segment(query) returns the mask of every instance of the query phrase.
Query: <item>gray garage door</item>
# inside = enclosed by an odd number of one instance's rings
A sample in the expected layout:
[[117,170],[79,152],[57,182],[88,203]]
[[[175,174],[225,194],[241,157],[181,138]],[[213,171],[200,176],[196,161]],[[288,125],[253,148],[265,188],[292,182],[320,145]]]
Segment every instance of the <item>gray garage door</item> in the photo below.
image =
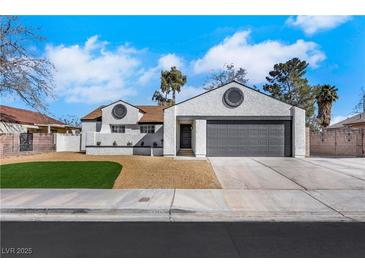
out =
[[291,121],[253,121],[219,120],[215,121],[216,120],[207,121],[207,156],[276,156],[278,157],[291,156]]

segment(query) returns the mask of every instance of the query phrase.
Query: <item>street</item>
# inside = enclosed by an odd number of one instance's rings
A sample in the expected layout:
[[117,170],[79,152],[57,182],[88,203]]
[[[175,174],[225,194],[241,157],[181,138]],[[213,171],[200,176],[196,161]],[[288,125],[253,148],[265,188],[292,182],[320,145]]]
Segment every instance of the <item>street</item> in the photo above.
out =
[[365,223],[348,222],[335,222],[331,223],[317,222],[258,222],[212,223],[130,222],[1,222],[1,257],[365,257]]

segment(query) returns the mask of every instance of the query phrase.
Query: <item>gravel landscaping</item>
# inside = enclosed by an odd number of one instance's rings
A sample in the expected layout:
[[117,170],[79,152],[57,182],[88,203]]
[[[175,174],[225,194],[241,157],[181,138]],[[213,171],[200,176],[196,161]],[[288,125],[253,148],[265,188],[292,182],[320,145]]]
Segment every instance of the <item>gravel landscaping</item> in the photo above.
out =
[[171,158],[161,157],[137,156],[106,156],[86,155],[81,153],[61,152],[46,153],[31,155],[9,157],[1,160],[1,164],[28,162],[51,161],[112,161],[120,164],[124,167],[116,179],[113,188],[166,188],[189,189],[216,189],[221,187],[209,162],[202,160],[175,160]]

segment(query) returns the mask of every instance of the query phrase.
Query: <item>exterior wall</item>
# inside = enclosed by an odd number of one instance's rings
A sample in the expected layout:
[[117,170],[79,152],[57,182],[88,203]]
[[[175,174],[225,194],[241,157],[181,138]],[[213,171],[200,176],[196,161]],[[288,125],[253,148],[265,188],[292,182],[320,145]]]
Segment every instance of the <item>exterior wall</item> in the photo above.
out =
[[306,127],[306,138],[305,136],[306,140],[306,151],[305,155],[306,157],[310,157],[310,128]]
[[154,146],[154,142],[158,146],[162,146],[163,132],[163,125],[159,124],[155,126],[155,133],[153,134],[144,133],[140,133],[140,125],[132,125],[126,126],[126,133],[110,133],[94,132],[90,132],[86,134],[85,141],[86,146],[95,146],[99,141],[101,146],[114,146],[114,140],[117,144],[117,146],[127,146],[128,142],[132,142],[132,146],[142,146],[143,141],[143,146]]
[[195,123],[195,156],[200,157],[205,157],[206,155],[206,120],[196,120]]
[[[133,125],[137,124],[141,116],[139,109],[135,107],[131,106],[120,101],[118,101],[102,109],[102,124],[101,131],[99,132],[106,133],[111,133],[111,130],[110,125]],[[115,105],[117,105],[118,104],[122,104],[126,107],[127,111],[127,113],[125,117],[121,119],[115,119],[112,114],[112,110]]]
[[170,107],[172,108],[165,109],[164,112],[164,137],[163,152],[164,156],[175,156],[176,154],[176,120],[175,107]]
[[[85,147],[87,142],[86,137],[87,136],[89,132],[98,132],[97,127],[98,123],[100,124],[100,122],[89,122],[83,121],[85,122],[82,122],[81,140],[81,151],[85,151]],[[100,132],[100,129],[99,130]]]
[[99,147],[96,146],[92,147],[87,147],[86,149],[86,153],[92,155],[136,155],[155,156],[162,156],[163,152],[162,148],[139,147]]
[[70,152],[79,152],[81,148],[81,135],[68,135],[57,133],[56,136],[56,151],[59,152],[69,151]]
[[296,107],[292,107],[292,118],[293,116],[292,125],[292,151],[293,157],[305,157],[306,153],[305,130],[305,111],[302,109]]
[[[282,102],[271,97],[245,87],[237,83],[233,82],[226,85],[169,108],[165,109],[164,114],[165,131],[164,136],[164,155],[169,156],[176,155],[179,140],[178,123],[176,120],[183,119],[191,119],[195,120],[193,127],[193,150],[196,156],[206,156],[206,119],[212,117],[227,117],[227,119],[246,117],[252,117],[279,116],[287,117],[292,116],[293,124],[292,140],[293,146],[292,150],[293,156],[304,157],[306,149],[305,132],[305,111]],[[223,101],[223,96],[226,90],[232,87],[239,87],[242,91],[244,96],[244,100],[242,104],[236,108],[227,107]]]
[[[255,91],[233,82],[219,88],[206,93],[186,102],[179,104],[172,108],[176,108],[176,115],[199,116],[290,116],[292,106]],[[225,106],[223,99],[224,92],[231,87],[237,87],[241,89],[244,95],[244,100],[242,104],[236,108],[230,108]],[[165,113],[171,109],[171,108],[165,110]]]
[[310,152],[312,156],[318,155],[329,156],[344,156],[361,157],[365,157],[365,136],[364,138],[365,130],[363,129],[337,129],[333,130],[329,130],[322,132],[310,132]]
[[196,128],[196,121],[195,119],[192,123],[192,150],[194,154],[195,156],[196,154],[196,131],[197,133]]
[[7,156],[28,154],[55,151],[55,139],[54,134],[34,133],[33,136],[33,151],[20,151],[20,136],[19,132],[14,134],[0,134],[0,158]]

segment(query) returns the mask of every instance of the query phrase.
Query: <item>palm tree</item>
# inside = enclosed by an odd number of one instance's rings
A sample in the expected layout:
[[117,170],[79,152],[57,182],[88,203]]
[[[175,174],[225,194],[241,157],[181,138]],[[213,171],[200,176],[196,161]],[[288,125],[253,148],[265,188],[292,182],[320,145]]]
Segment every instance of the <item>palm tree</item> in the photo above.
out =
[[172,104],[175,104],[176,100],[176,91],[178,94],[181,90],[181,87],[184,86],[187,81],[187,77],[179,70],[174,66],[172,67],[171,67],[170,71],[162,71],[161,74],[161,85],[160,87],[163,94],[164,92],[166,101],[167,101],[167,97],[170,92],[172,93]]
[[325,128],[330,125],[331,117],[331,111],[333,102],[337,100],[338,98],[337,92],[338,90],[335,86],[327,85],[323,85],[318,87],[318,92],[316,96],[316,99],[318,107],[318,113],[317,117],[319,125],[323,128]]

